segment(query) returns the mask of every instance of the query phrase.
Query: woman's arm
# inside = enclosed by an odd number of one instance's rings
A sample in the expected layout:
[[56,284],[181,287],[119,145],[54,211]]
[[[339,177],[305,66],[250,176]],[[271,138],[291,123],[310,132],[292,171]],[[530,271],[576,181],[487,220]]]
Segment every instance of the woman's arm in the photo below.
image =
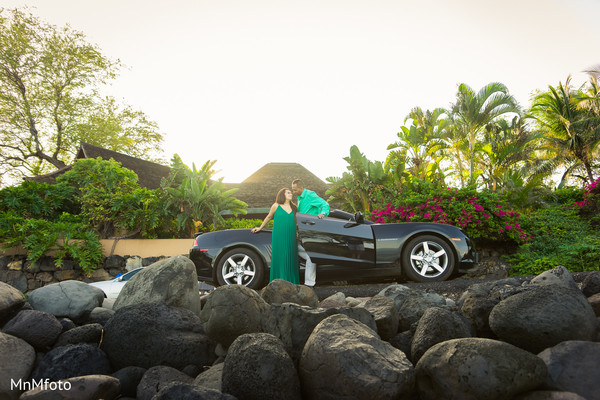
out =
[[266,224],[273,218],[275,212],[278,205],[277,203],[274,203],[271,207],[269,212],[259,227],[252,228],[251,232],[254,233],[258,232],[263,229]]

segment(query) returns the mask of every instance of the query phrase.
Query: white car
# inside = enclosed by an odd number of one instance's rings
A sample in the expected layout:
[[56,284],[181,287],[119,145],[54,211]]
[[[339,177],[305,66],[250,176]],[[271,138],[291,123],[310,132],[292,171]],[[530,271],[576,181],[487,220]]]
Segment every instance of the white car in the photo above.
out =
[[90,285],[103,290],[107,298],[117,298],[120,292],[129,279],[145,267],[139,267],[124,274],[118,276],[111,280],[89,283]]
[[[138,272],[146,267],[139,267],[124,274],[118,276],[111,280],[89,283],[89,285],[93,286],[102,290],[105,294],[106,298],[112,298],[116,299],[123,287],[127,282],[132,277]],[[198,284],[200,294],[202,295],[207,293],[214,289],[214,286],[207,284],[203,282],[199,281]]]

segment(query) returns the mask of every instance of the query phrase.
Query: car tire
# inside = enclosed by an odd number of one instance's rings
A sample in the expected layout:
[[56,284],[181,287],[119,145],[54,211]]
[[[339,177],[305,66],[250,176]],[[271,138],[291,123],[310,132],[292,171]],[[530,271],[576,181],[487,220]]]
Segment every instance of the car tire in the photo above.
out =
[[216,274],[216,280],[220,286],[235,284],[240,284],[256,290],[261,289],[264,285],[265,270],[263,261],[255,251],[245,248],[236,248],[228,251],[221,257],[217,265]]
[[439,237],[430,235],[425,235],[414,238],[408,242],[402,256],[402,267],[405,277],[410,280],[418,282],[444,281],[452,275],[456,263],[453,251],[448,243]]

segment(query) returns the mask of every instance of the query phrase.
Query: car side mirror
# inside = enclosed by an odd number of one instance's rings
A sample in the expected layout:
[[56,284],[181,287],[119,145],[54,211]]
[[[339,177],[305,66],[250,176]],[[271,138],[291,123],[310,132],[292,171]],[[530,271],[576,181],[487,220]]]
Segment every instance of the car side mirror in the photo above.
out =
[[359,211],[355,213],[354,218],[357,224],[358,223],[360,224],[364,223],[364,217],[362,213],[362,212]]

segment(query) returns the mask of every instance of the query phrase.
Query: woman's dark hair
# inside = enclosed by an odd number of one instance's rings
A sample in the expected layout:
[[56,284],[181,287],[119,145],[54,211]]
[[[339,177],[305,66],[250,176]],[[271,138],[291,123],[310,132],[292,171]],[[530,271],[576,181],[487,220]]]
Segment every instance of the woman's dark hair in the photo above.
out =
[[[281,188],[277,194],[276,199],[276,203],[280,204],[284,204],[286,199],[285,194],[285,192],[289,190],[291,193],[291,190],[287,188]],[[290,201],[290,205],[294,214],[298,212],[298,208],[296,204],[292,201]]]

